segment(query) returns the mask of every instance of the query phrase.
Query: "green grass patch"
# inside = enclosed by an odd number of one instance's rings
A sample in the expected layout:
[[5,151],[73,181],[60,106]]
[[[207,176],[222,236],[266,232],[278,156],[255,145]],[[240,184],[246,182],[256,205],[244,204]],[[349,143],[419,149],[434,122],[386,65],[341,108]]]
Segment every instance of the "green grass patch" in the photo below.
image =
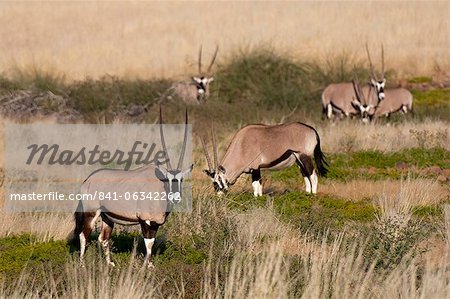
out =
[[[372,180],[391,179],[401,179],[406,175],[419,176],[419,173],[411,173],[411,171],[416,171],[427,167],[436,166],[445,169],[450,168],[450,152],[442,148],[433,148],[429,149],[423,148],[412,148],[390,153],[385,153],[378,151],[365,151],[350,153],[331,154],[327,156],[330,166],[327,178],[346,181],[357,178]],[[292,166],[290,168],[270,173],[270,180],[288,182],[300,179],[300,173],[297,166]],[[406,169],[396,167],[401,164],[408,165]]]
[[0,238],[0,272],[8,279],[16,279],[25,268],[29,271],[36,273],[45,269],[51,269],[56,271],[61,270],[65,263],[69,260],[70,254],[66,241],[60,241],[38,242],[34,236],[26,234],[24,235],[16,236],[4,238]]
[[408,81],[408,83],[415,84],[431,83],[432,82],[432,78],[431,77],[423,76],[419,76],[411,78]]
[[322,233],[328,229],[337,229],[342,227],[349,222],[368,222],[374,219],[376,210],[370,202],[366,201],[360,201],[356,202],[326,195],[309,195],[304,192],[298,191],[280,195],[255,197],[249,193],[245,193],[237,195],[230,195],[230,206],[244,211],[256,207],[262,207],[273,206],[281,220],[299,227],[305,231],[314,231]]
[[450,120],[450,88],[443,89],[432,89],[424,91],[418,90],[411,90],[414,98],[414,104],[415,118],[421,119],[428,118],[436,118],[446,120]]

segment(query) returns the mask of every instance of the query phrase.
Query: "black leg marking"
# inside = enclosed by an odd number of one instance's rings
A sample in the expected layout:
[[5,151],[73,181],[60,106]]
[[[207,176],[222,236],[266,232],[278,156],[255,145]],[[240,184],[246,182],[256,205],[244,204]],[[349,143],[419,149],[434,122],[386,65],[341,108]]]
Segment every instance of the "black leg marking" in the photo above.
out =
[[261,184],[261,171],[258,169],[254,170],[252,170],[251,173],[252,178],[252,182],[259,181]]
[[311,158],[308,156],[304,154],[300,154],[298,158],[295,154],[297,164],[299,167],[301,171],[302,175],[308,179],[311,189],[312,191],[312,183],[310,177],[312,174],[314,170],[314,166]]
[[146,221],[140,220],[139,222],[141,226],[141,230],[144,238],[148,239],[155,238],[157,232],[159,228],[159,224],[158,224],[151,222],[150,221],[150,225],[145,222]]

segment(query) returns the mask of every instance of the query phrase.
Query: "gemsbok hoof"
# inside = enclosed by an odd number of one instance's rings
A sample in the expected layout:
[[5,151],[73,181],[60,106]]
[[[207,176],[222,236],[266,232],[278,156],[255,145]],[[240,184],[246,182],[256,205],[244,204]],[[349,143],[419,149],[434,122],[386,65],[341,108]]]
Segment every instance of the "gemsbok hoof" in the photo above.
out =
[[148,270],[151,270],[155,268],[155,267],[152,262],[148,262],[147,267]]

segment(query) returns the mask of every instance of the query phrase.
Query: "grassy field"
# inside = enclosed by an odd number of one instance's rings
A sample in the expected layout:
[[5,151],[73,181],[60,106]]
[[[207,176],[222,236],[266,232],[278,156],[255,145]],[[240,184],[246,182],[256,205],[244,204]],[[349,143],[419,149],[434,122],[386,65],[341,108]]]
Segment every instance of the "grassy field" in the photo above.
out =
[[[150,271],[143,267],[144,244],[138,227],[116,226],[112,239],[114,268],[106,266],[101,248],[96,244],[100,223],[96,224],[86,255],[86,267],[79,266],[77,249],[70,241],[74,223],[72,213],[10,213],[0,210],[0,298],[331,298],[450,298],[450,94],[449,79],[450,11],[448,2],[287,2],[283,3],[161,2],[107,2],[10,3],[0,3],[0,71],[0,165],[3,178],[5,140],[3,136],[5,122],[34,123],[156,123],[158,119],[158,100],[172,83],[195,72],[198,47],[203,43],[205,60],[209,59],[217,43],[220,47],[210,99],[204,104],[189,106],[189,119],[193,126],[193,213],[173,213],[157,234],[153,257],[156,268]],[[219,156],[223,155],[235,132],[250,122],[272,124],[293,121],[305,122],[317,128],[330,170],[327,178],[319,178],[318,195],[307,195],[298,167],[275,172],[263,172],[264,197],[253,198],[250,177],[243,175],[225,196],[216,196],[209,178],[201,171],[207,166],[198,137],[209,136],[212,124],[216,131]],[[321,119],[320,93],[328,83],[352,80],[355,71],[361,79],[369,75],[364,49],[366,40],[374,48],[373,55],[378,58],[379,42],[385,43],[388,86],[404,85],[414,94],[414,115],[395,115],[388,121],[365,124],[356,119],[329,122]],[[175,99],[162,102],[164,117],[174,123],[183,122],[185,105]],[[5,202],[2,184],[0,206]]]
[[415,76],[442,76],[450,67],[449,47],[450,43],[449,2],[328,2],[286,2],[282,4],[275,3],[175,2],[68,2],[56,3],[26,3],[4,2],[0,3],[0,34],[2,41],[0,48],[0,70],[11,76],[32,72],[36,70],[62,76],[69,80],[83,79],[87,76],[97,78],[107,74],[130,78],[139,77],[143,79],[183,77],[196,71],[196,61],[200,44],[204,46],[205,61],[209,60],[216,44],[220,45],[219,64],[226,62],[240,49],[252,49],[265,45],[271,45],[279,52],[285,53],[298,60],[318,60],[323,62],[332,57],[346,53],[355,59],[366,60],[363,44],[369,42],[378,63],[380,42],[385,44],[387,66],[402,77]]

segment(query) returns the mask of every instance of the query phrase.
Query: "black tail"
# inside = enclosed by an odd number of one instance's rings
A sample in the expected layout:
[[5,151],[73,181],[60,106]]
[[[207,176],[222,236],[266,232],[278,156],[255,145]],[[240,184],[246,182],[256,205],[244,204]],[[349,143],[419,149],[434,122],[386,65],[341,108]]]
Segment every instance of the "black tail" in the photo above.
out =
[[314,129],[316,136],[317,143],[314,149],[314,157],[317,168],[318,174],[320,176],[326,177],[328,170],[327,168],[328,164],[326,160],[325,161],[325,156],[323,152],[321,151],[320,142],[320,138],[317,131]]
[[321,176],[326,177],[328,170],[327,168],[328,164],[325,158],[325,154],[321,151],[320,142],[320,138],[318,132],[311,126],[304,123],[300,123],[300,124],[308,127],[314,131],[316,135],[317,144],[316,145],[314,149],[314,158],[317,168],[318,175]]

